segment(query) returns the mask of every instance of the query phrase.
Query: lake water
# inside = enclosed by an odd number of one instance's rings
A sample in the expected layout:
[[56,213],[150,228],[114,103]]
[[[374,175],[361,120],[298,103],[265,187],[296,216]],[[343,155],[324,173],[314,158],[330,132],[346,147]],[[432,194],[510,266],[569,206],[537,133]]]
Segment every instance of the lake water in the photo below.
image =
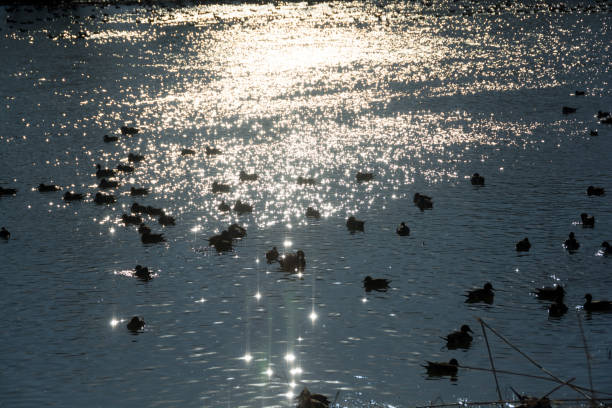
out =
[[[0,225],[11,231],[11,240],[1,243],[0,406],[185,407],[291,407],[303,387],[326,395],[340,407],[409,407],[433,402],[490,401],[498,398],[492,373],[461,368],[456,378],[429,378],[422,364],[456,358],[462,366],[491,367],[479,317],[554,375],[589,388],[589,376],[579,318],[588,344],[594,389],[612,394],[612,314],[581,311],[586,292],[598,299],[612,298],[612,259],[598,253],[602,240],[612,240],[612,195],[586,196],[589,184],[612,190],[612,125],[599,124],[595,113],[612,109],[611,2],[583,3],[476,3],[461,1],[434,3],[393,2],[241,4],[56,9],[0,7],[0,92],[0,186],[18,188],[16,197],[0,197]],[[133,202],[160,207],[176,218],[176,226],[161,227],[154,218],[144,217],[154,232],[163,232],[166,243],[144,245],[135,228],[120,221]],[[127,162],[128,152],[146,156],[133,173],[118,175],[117,204],[95,205],[95,163],[112,168]],[[497,369],[547,376],[492,333],[486,334]],[[513,400],[513,390],[540,397],[555,388],[555,382],[500,374],[501,397]],[[569,312],[561,318],[548,318],[546,302],[534,298],[533,289],[557,283],[566,287]],[[266,264],[265,253],[275,245],[283,252],[305,251],[306,267],[303,274],[282,273],[277,263]],[[236,221],[249,232],[230,253],[216,253],[207,240]],[[468,323],[475,333],[468,350],[447,350],[441,337]],[[493,304],[465,304],[465,292],[490,281],[497,290]],[[361,282],[366,275],[392,280],[388,292],[365,292]],[[238,199],[253,205],[253,214],[221,213],[216,207],[223,200],[232,205]],[[411,200],[416,192],[433,196],[434,210],[420,211]],[[131,276],[135,264],[147,265],[157,276],[148,283]],[[349,233],[344,223],[349,214],[365,221],[365,232]],[[133,335],[125,326],[135,314],[147,321],[143,331]],[[581,248],[572,254],[561,246],[572,230]],[[87,194],[82,202],[64,203],[62,193],[69,190]],[[566,387],[550,395],[553,399],[584,398]],[[38,183],[57,183],[63,192],[38,193]],[[514,244],[528,236],[532,251],[517,254]],[[595,228],[582,228],[581,212],[595,215]],[[409,237],[398,237],[394,229],[404,220],[412,230]],[[230,193],[212,194],[214,181],[231,184]],[[484,187],[471,186],[469,178],[476,171],[487,179]],[[372,182],[356,183],[357,171],[375,173]],[[130,197],[131,186],[151,189],[147,197]],[[258,174],[258,181],[240,182],[239,171]],[[321,210],[321,219],[305,218],[308,205]],[[134,137],[119,134],[123,125],[141,129]],[[316,185],[298,185],[299,177],[314,177]],[[223,154],[207,157],[205,147],[217,147]],[[116,143],[104,143],[104,134],[120,136]],[[576,114],[562,115],[562,106],[576,107]],[[197,151],[193,156],[181,156],[183,147]]]

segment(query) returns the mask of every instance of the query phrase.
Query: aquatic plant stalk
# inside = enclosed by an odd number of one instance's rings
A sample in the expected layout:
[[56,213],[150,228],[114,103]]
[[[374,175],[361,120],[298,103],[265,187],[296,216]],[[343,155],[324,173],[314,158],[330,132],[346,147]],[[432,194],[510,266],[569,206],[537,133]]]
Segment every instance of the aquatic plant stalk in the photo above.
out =
[[494,362],[490,348],[484,323],[485,322],[480,319],[478,319],[481,325],[486,344],[490,362],[496,385],[499,400],[501,401],[503,399],[501,393],[498,380],[497,375],[494,364]]

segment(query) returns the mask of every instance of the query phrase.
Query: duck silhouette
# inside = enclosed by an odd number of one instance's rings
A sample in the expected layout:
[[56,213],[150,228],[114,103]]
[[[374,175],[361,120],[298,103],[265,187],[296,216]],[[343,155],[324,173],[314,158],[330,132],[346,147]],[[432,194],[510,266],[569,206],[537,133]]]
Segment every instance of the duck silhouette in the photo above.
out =
[[564,243],[564,247],[569,251],[575,251],[579,249],[580,245],[576,239],[574,233],[570,231],[568,239],[566,239]]
[[205,150],[207,155],[218,155],[222,153],[221,150],[220,150],[217,148],[207,146]]
[[111,204],[116,202],[116,200],[115,196],[110,194],[106,194],[98,192],[95,196],[94,201],[95,203],[99,205],[106,204]]
[[488,304],[492,304],[494,299],[494,289],[491,283],[488,282],[484,284],[483,288],[469,291],[465,295],[467,298],[465,302],[468,303],[472,303],[483,302]]
[[146,232],[142,233],[141,234],[141,239],[142,243],[147,244],[160,243],[165,241],[165,239],[162,234],[156,234],[149,232],[144,231]]
[[366,292],[369,292],[373,290],[381,292],[386,292],[389,288],[389,283],[392,281],[382,278],[378,278],[374,279],[367,275],[363,280],[363,286]]
[[592,301],[592,295],[587,293],[585,296],[586,301],[584,304],[584,309],[589,312],[604,311],[612,311],[612,301],[604,300],[600,300]]
[[566,106],[563,106],[562,109],[562,114],[567,115],[573,113],[575,113],[577,110],[577,108],[570,107]]
[[72,192],[65,192],[63,196],[63,199],[66,201],[78,201],[83,199],[83,194]]
[[346,225],[350,232],[360,231],[364,231],[364,221],[358,220],[353,216],[351,216],[346,220]]
[[175,218],[171,216],[163,214],[159,216],[158,223],[162,225],[163,226],[170,226],[175,225]]
[[308,207],[306,211],[306,217],[311,218],[320,218],[320,212],[312,207]]
[[140,196],[147,195],[149,194],[149,190],[146,188],[136,188],[132,186],[130,189],[130,195],[133,196]]
[[105,135],[103,136],[103,140],[105,143],[109,143],[118,141],[119,138],[117,136],[113,136]]
[[220,183],[216,181],[212,183],[212,192],[215,193],[225,193],[230,192],[230,188],[231,189],[229,185]]
[[115,188],[119,186],[119,182],[115,180],[107,180],[106,178],[102,178],[98,186],[101,189],[110,189]]
[[16,189],[10,188],[4,188],[0,187],[0,196],[9,195],[16,195],[17,191]]
[[398,235],[403,236],[408,236],[410,233],[410,229],[404,222],[400,222],[402,223],[397,227],[396,232]]
[[433,207],[433,202],[431,197],[417,193],[416,192],[413,198],[413,201],[418,208],[422,211],[426,209],[432,209]]
[[226,212],[230,211],[230,209],[231,209],[229,205],[224,202],[226,201],[221,201],[223,202],[219,204],[217,208],[219,211]]
[[584,228],[590,227],[594,227],[595,223],[595,219],[592,215],[590,216],[586,213],[581,213],[580,215],[582,224]]
[[237,215],[241,215],[247,213],[252,213],[253,209],[252,205],[250,205],[246,203],[241,202],[241,200],[237,200],[234,206],[233,210],[239,214]]
[[145,157],[146,156],[133,153],[129,153],[128,156],[128,161],[131,162],[138,163],[145,160]]
[[145,325],[145,322],[143,318],[138,316],[134,316],[127,325],[128,330],[129,330],[133,332],[137,332],[143,329]]
[[304,269],[306,264],[304,252],[301,250],[299,250],[295,253],[287,253],[278,259],[280,265],[282,270],[286,272],[296,272]]
[[39,183],[38,190],[40,192],[53,192],[61,190],[61,188],[56,185],[53,184],[47,185],[43,183],[41,183],[40,185]]
[[531,246],[531,245],[527,237],[517,243],[516,246],[516,251],[521,252],[526,252],[530,250]]
[[239,177],[240,181],[255,181],[258,179],[258,175],[256,174],[249,174],[242,170],[241,172],[240,170]]
[[328,408],[330,403],[329,399],[325,396],[320,394],[313,394],[305,387],[300,394],[296,397],[297,403],[297,408]]
[[468,325],[462,325],[459,331],[457,331],[450,333],[445,337],[442,338],[448,343],[446,345],[449,350],[460,348],[466,349],[470,347],[473,337],[468,333],[473,333]]
[[140,225],[142,222],[142,218],[139,216],[131,216],[125,213],[122,216],[122,220],[125,225],[130,225],[128,224],[135,225]]
[[605,193],[605,191],[603,187],[588,186],[587,191],[587,195],[590,196],[603,196]]
[[612,247],[607,241],[603,241],[601,245],[601,250],[604,255],[612,255]]
[[373,173],[369,172],[370,173],[362,172],[358,172],[356,175],[356,180],[359,182],[364,182],[373,180],[374,176]]
[[297,180],[297,183],[300,185],[314,185],[316,184],[316,180],[313,178],[307,178],[300,176],[299,176]]
[[142,280],[147,281],[148,281],[152,279],[152,275],[148,268],[147,267],[143,267],[140,265],[136,265],[135,268],[134,276],[135,276]]
[[129,173],[134,172],[134,167],[129,165],[124,164],[120,164],[116,166],[116,168],[117,170],[122,172]]
[[0,239],[9,240],[11,235],[9,231],[4,227],[2,227],[0,231]]
[[562,301],[565,295],[565,289],[560,285],[555,285],[552,287],[544,287],[535,289],[534,293],[538,299],[542,300],[546,300],[553,301],[560,300]]
[[549,317],[560,317],[564,315],[568,311],[568,307],[563,303],[563,301],[558,299],[548,307],[548,311]]
[[266,259],[268,264],[270,264],[278,260],[279,254],[279,253],[276,246],[275,245],[272,249],[266,252]]
[[449,376],[454,377],[458,372],[458,366],[459,364],[457,360],[453,358],[447,362],[435,362],[427,361],[427,365],[424,365],[427,371],[428,376],[432,377],[436,377]]
[[474,173],[470,180],[472,185],[480,186],[484,186],[485,182],[485,181],[484,177],[479,175],[479,173]]
[[187,148],[183,148],[181,151],[181,155],[183,156],[188,155],[195,155],[196,153],[196,151],[192,149]]
[[112,177],[116,175],[116,171],[112,169],[103,169],[100,164],[96,164],[96,169],[97,169],[96,173],[96,177],[99,178],[105,178]]
[[125,135],[134,135],[138,133],[139,133],[139,129],[134,127],[125,126],[121,126],[120,129],[121,133]]
[[152,231],[151,230],[147,225],[142,222],[139,225],[138,230],[139,234],[151,234]]

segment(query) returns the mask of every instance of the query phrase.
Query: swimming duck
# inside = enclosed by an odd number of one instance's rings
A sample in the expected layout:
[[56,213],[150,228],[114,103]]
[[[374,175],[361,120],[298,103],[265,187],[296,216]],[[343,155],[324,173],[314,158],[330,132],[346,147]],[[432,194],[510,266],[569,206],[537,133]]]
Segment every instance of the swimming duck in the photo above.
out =
[[598,196],[602,196],[606,193],[605,192],[604,188],[591,186],[588,186],[587,191],[587,195],[590,196],[594,196],[592,195]]
[[352,232],[359,231],[364,231],[364,221],[358,220],[353,216],[351,216],[347,219],[346,224],[347,228]]
[[116,168],[117,170],[123,172],[130,173],[134,171],[134,167],[129,165],[123,164],[119,164]]
[[576,239],[575,240],[575,236],[573,232],[570,232],[568,239],[565,240],[564,245],[565,248],[570,251],[575,251],[579,249],[580,245]]
[[585,295],[586,302],[584,305],[584,309],[589,312],[596,311],[612,311],[612,301],[604,300],[599,300],[593,301],[590,293]]
[[423,211],[425,209],[432,209],[433,205],[432,198],[428,196],[420,194],[421,193],[415,193],[414,198],[413,196],[413,201],[417,207]]
[[0,196],[7,195],[16,195],[17,191],[16,189],[10,188],[4,188],[0,187]]
[[359,182],[371,181],[372,180],[374,176],[373,173],[369,173],[359,172],[356,175],[356,180]]
[[221,150],[218,149],[213,147],[213,148],[207,146],[206,149],[206,154],[209,155],[217,155],[222,153]]
[[275,245],[271,250],[267,251],[266,254],[267,263],[270,264],[278,260],[279,254],[278,250],[277,249]]
[[389,283],[392,281],[382,278],[374,279],[367,275],[363,280],[363,286],[366,292],[369,292],[373,290],[382,292],[386,292],[389,287]]
[[158,223],[164,226],[176,225],[175,224],[175,218],[171,216],[163,214],[159,216]]
[[488,282],[484,284],[483,288],[479,289],[472,290],[467,292],[466,296],[467,298],[465,302],[468,303],[472,303],[483,302],[489,304],[493,304],[494,294],[494,289],[491,283]]
[[224,230],[218,235],[213,236],[209,238],[209,245],[214,247],[219,252],[225,251],[229,251],[233,249],[233,243],[231,234],[226,230]]
[[577,108],[570,107],[566,106],[563,106],[562,109],[562,114],[567,115],[573,113],[575,113],[577,110]]
[[552,287],[544,287],[535,289],[534,293],[538,299],[543,300],[558,301],[556,300],[562,301],[564,297],[565,293],[565,289],[560,285],[555,285]]
[[188,155],[195,155],[196,153],[196,151],[192,149],[187,148],[183,148],[181,151],[181,155],[183,156]]
[[611,112],[607,112],[599,110],[597,114],[597,118],[599,119],[604,118],[611,116],[610,113]]
[[145,224],[142,221],[139,225],[138,230],[139,234],[149,234],[151,233],[151,229]]
[[517,408],[551,408],[551,404],[550,400],[546,397],[541,398],[528,396],[524,395],[520,395],[515,392],[521,403]]
[[586,213],[581,213],[581,215],[580,215],[583,227],[594,227],[595,221],[595,220],[594,216],[590,216]]
[[133,196],[140,196],[147,195],[149,194],[149,190],[146,188],[136,188],[132,186],[130,189],[130,195]]
[[143,267],[140,265],[136,265],[135,268],[134,276],[146,281],[153,279],[151,273],[147,267]]
[[601,251],[602,251],[604,255],[612,255],[612,247],[607,241],[603,241],[601,245]]
[[596,129],[591,129],[590,132],[590,136],[598,136],[598,130]]
[[320,218],[320,212],[312,207],[308,207],[306,211],[306,217],[313,218]]
[[600,119],[600,123],[603,124],[612,124],[612,116],[607,116],[607,117]]
[[63,196],[63,199],[66,201],[75,201],[82,200],[83,198],[83,194],[72,192],[65,192]]
[[142,218],[138,216],[131,216],[127,214],[124,213],[122,216],[122,221],[123,221],[125,225],[131,224],[134,225],[138,225],[142,224]]
[[307,178],[300,176],[299,176],[297,180],[297,183],[301,185],[314,185],[316,184],[316,180],[313,178]]
[[398,235],[403,236],[408,236],[410,233],[410,228],[403,222],[402,221],[398,228],[397,226],[396,232]]
[[9,240],[11,235],[9,231],[4,227],[2,227],[0,231],[0,238],[5,240]]
[[530,250],[531,245],[527,237],[520,241],[516,244],[516,251],[520,251],[525,252]]
[[302,391],[296,398],[297,402],[298,400],[297,408],[328,408],[330,403],[330,402],[326,396],[319,394],[313,394],[305,387]]
[[240,171],[239,177],[240,181],[255,181],[258,179],[258,175],[256,174],[249,174],[244,171]]
[[230,186],[226,184],[219,183],[215,181],[212,185],[212,192],[215,193],[223,193],[230,192]]
[[246,203],[242,203],[241,200],[237,200],[234,206],[233,210],[235,211],[240,215],[246,213],[252,213],[253,209],[254,208],[250,205]]
[[166,241],[162,234],[154,234],[150,232],[145,231],[144,233],[141,233],[141,239],[142,243],[147,244],[158,243]]
[[118,141],[118,137],[116,136],[114,136],[104,135],[103,140],[106,144],[107,143]]
[[138,163],[144,160],[146,156],[132,153],[129,153],[128,156],[128,161],[131,162]]
[[229,205],[224,202],[226,201],[221,201],[223,202],[219,204],[217,208],[218,208],[219,211],[226,212],[231,210],[229,209],[231,209]]
[[108,189],[115,188],[119,186],[119,182],[115,180],[108,180],[104,178],[102,178],[98,186],[98,188],[103,189]]
[[568,311],[568,307],[564,304],[562,300],[558,299],[548,307],[548,313],[550,317],[560,317],[564,315]]
[[246,229],[242,227],[235,223],[228,227],[228,231],[232,239],[236,239],[246,237],[247,233]]
[[583,96],[585,95],[585,91],[576,90],[574,94],[576,96]]
[[453,349],[462,348],[466,349],[470,347],[473,337],[468,333],[473,333],[468,325],[461,325],[460,331],[456,331],[449,334],[443,338],[447,343],[447,348],[451,350]]
[[473,185],[484,186],[485,182],[485,181],[484,177],[479,175],[479,173],[474,173],[472,177],[471,178],[471,184]]
[[139,129],[134,127],[122,126],[120,129],[121,133],[125,135],[133,135],[138,133],[139,131]]
[[304,270],[306,262],[305,261],[305,256],[303,251],[299,250],[295,253],[287,253],[278,259],[281,269],[287,272],[295,272],[299,270]]
[[38,190],[40,192],[52,192],[61,190],[61,188],[56,185],[52,184],[50,185],[46,185],[42,183],[40,185],[39,183]]
[[143,329],[145,325],[145,322],[143,318],[138,316],[134,316],[127,325],[128,330],[129,330],[133,332],[137,332]]
[[96,177],[99,178],[113,177],[116,173],[115,170],[111,169],[103,169],[100,164],[96,164],[96,169],[97,169],[96,173]]
[[95,196],[94,201],[97,204],[111,204],[116,202],[116,200],[115,196],[110,194],[106,194],[98,192]]
[[442,376],[455,376],[458,371],[458,361],[453,358],[448,363],[442,362],[435,362],[427,361],[427,365],[422,367],[425,367],[429,376],[441,377]]

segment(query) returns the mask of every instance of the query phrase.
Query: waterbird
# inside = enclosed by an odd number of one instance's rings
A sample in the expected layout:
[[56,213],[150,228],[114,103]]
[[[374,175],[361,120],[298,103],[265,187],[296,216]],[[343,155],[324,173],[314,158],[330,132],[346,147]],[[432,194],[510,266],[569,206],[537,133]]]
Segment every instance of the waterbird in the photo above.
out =
[[595,221],[595,219],[593,215],[590,216],[586,213],[581,213],[580,215],[583,227],[594,227]]
[[137,188],[132,186],[130,189],[130,195],[133,196],[140,196],[147,195],[149,194],[149,190],[146,188]]
[[601,245],[601,251],[602,251],[604,255],[611,255],[612,253],[612,248],[608,242],[607,241],[603,241]]
[[99,178],[113,177],[116,173],[116,171],[112,169],[106,169],[102,168],[100,164],[96,164],[96,169],[97,169],[96,173],[96,177]]
[[458,371],[458,366],[459,364],[457,360],[453,358],[448,363],[444,362],[435,362],[427,361],[427,365],[422,366],[425,367],[429,376],[441,377],[442,376],[455,376]]
[[567,238],[564,242],[564,247],[569,251],[575,251],[579,249],[580,245],[576,239],[574,233],[570,231],[568,239]]
[[196,153],[196,151],[192,149],[187,148],[183,148],[181,151],[181,155],[183,156],[188,155],[195,155]]
[[212,192],[215,193],[223,193],[230,192],[230,187],[229,185],[220,183],[216,181],[214,181],[212,185]]
[[479,175],[479,173],[474,173],[471,178],[470,180],[472,185],[483,186],[484,186],[485,182],[485,181],[484,177]]
[[150,232],[145,231],[145,232],[141,234],[141,239],[142,243],[147,244],[158,243],[166,241],[162,234],[154,234]]
[[116,136],[114,136],[104,135],[103,140],[106,144],[107,143],[118,141],[119,138]]
[[246,229],[242,227],[235,223],[229,226],[227,231],[228,231],[232,239],[236,239],[246,237],[247,233]]
[[110,189],[115,188],[119,186],[119,182],[115,180],[107,180],[106,178],[102,178],[98,186],[101,189]]
[[299,176],[297,180],[297,183],[300,185],[314,185],[316,184],[316,180],[313,178],[307,178],[300,176]]
[[270,264],[278,260],[279,254],[279,253],[276,246],[275,245],[272,249],[266,252],[266,259],[268,264]]
[[206,149],[206,154],[209,155],[217,155],[222,153],[221,150],[220,150],[217,148],[207,146]]
[[71,192],[65,192],[63,196],[63,199],[66,201],[75,201],[82,200],[83,198],[83,194],[79,193]]
[[162,225],[162,226],[166,226],[175,225],[175,218],[171,216],[163,214],[161,215],[160,215],[158,219],[158,223]]
[[258,179],[258,175],[254,173],[253,174],[249,174],[242,170],[241,172],[240,170],[239,177],[240,181],[255,181]]
[[231,234],[227,230],[223,230],[220,234],[213,236],[209,238],[209,245],[214,247],[218,252],[229,251],[233,249],[233,243]]
[[151,229],[145,224],[142,221],[139,225],[138,230],[139,234],[149,234],[151,233]]
[[597,118],[600,119],[608,117],[611,117],[610,112],[604,111],[599,110],[597,114]]
[[600,123],[603,124],[612,124],[612,116],[607,116],[607,117],[600,119]]
[[313,394],[305,387],[302,391],[296,398],[298,403],[296,408],[328,408],[330,403],[329,399],[325,396],[320,394]]
[[517,243],[516,246],[516,251],[523,252],[529,251],[531,247],[531,245],[527,237]]
[[590,132],[590,136],[598,136],[598,130],[596,129],[591,129]]
[[125,126],[121,126],[120,129],[121,133],[125,135],[133,135],[139,133],[139,129],[134,127]]
[[146,156],[133,153],[129,153],[128,156],[128,161],[131,162],[138,163],[144,160]]
[[16,195],[17,191],[16,189],[12,188],[6,188],[0,187],[0,196],[9,195]]
[[117,170],[123,172],[130,173],[134,171],[134,167],[129,165],[123,164],[118,164],[116,167]]
[[538,299],[543,300],[551,300],[549,301],[563,300],[565,293],[565,289],[560,285],[555,285],[550,287],[535,288],[534,293]]
[[142,223],[142,219],[140,216],[130,215],[129,215],[125,213],[122,216],[122,220],[125,225],[130,225],[128,224],[135,225],[139,225]]
[[584,309],[589,312],[598,311],[612,311],[612,301],[604,300],[600,300],[592,301],[592,295],[587,293],[585,296],[586,302],[584,305]]
[[364,221],[358,220],[353,216],[351,216],[346,220],[346,225],[350,232],[360,231],[364,231]]
[[355,177],[357,178],[355,179],[359,182],[371,181],[374,177],[373,173],[369,172],[370,173],[362,172],[358,172]]
[[363,286],[366,292],[369,292],[373,290],[382,292],[386,292],[389,287],[389,283],[392,281],[382,278],[371,278],[370,276],[366,276],[363,280]]
[[604,188],[600,187],[588,186],[587,191],[587,195],[590,196],[594,196],[592,195],[598,196],[602,196],[606,193],[605,192]]
[[138,277],[140,279],[147,281],[152,279],[152,277],[151,273],[148,268],[149,267],[143,267],[140,265],[136,265],[135,268],[134,276]]
[[61,190],[61,188],[56,185],[52,184],[48,185],[41,183],[40,183],[38,187],[38,191],[41,192],[52,192]]
[[116,202],[116,200],[115,196],[110,194],[106,194],[98,192],[95,196],[94,201],[95,203],[100,205],[103,204],[111,204]]
[[133,332],[137,332],[143,329],[145,325],[145,322],[143,318],[138,316],[134,316],[127,325],[128,330],[129,330]]
[[574,94],[576,96],[583,96],[585,95],[585,91],[576,90]]
[[577,108],[570,107],[566,106],[563,106],[562,109],[562,113],[565,115],[572,114],[570,113],[575,113],[577,110]]
[[224,202],[226,201],[222,201],[218,206],[217,208],[219,211],[226,212],[231,210],[229,209],[231,209],[229,205]]
[[568,311],[568,307],[564,304],[562,300],[558,299],[548,307],[548,313],[550,317],[560,317],[564,315]]
[[250,205],[246,203],[241,202],[241,200],[237,200],[233,208],[233,210],[237,212],[240,215],[246,213],[252,213],[253,209],[252,205]]
[[8,241],[10,239],[10,235],[11,235],[9,231],[4,227],[2,227],[0,231],[0,238]]
[[410,233],[410,228],[404,223],[406,222],[401,222],[401,224],[397,227],[396,232],[398,235],[403,236],[408,236]]
[[483,302],[489,304],[493,304],[494,294],[494,289],[491,283],[488,282],[484,284],[483,288],[479,289],[475,289],[467,292],[466,296],[467,298],[465,302],[468,303],[472,303]]
[[306,264],[304,252],[301,250],[299,250],[295,253],[287,253],[278,259],[281,269],[287,272],[294,272],[298,270],[303,270]]
[[468,325],[462,325],[459,331],[455,331],[442,338],[447,341],[447,348],[452,350],[453,349],[462,348],[466,349],[470,347],[473,337],[468,333],[473,333]]
[[312,207],[308,207],[306,211],[306,217],[313,218],[320,218],[320,212]]
[[417,207],[423,211],[425,209],[432,209],[433,207],[433,202],[431,197],[418,193],[414,193],[413,201]]

